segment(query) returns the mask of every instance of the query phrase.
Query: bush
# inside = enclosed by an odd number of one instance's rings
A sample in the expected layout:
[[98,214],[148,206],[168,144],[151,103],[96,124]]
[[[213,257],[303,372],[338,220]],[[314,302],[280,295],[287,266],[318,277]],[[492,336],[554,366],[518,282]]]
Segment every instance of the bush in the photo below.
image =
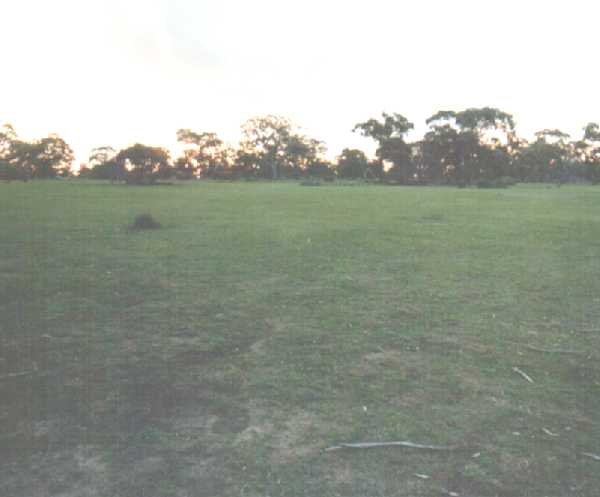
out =
[[161,224],[153,218],[151,214],[147,213],[143,213],[135,217],[134,221],[130,228],[130,229],[135,231],[144,230],[148,230],[157,229],[161,228]]
[[23,167],[15,166],[10,164],[6,161],[0,159],[0,180],[11,181],[13,180],[28,181],[29,177],[27,170]]
[[319,179],[314,177],[312,178],[307,178],[300,182],[300,185],[303,186],[321,186],[321,183]]
[[500,182],[507,187],[516,185],[518,183],[517,179],[509,176],[504,176],[499,179]]
[[506,188],[514,185],[518,182],[514,178],[510,177],[501,177],[496,179],[484,180],[480,180],[476,183],[478,188]]
[[496,184],[494,180],[481,180],[477,181],[476,186],[479,188],[497,188]]

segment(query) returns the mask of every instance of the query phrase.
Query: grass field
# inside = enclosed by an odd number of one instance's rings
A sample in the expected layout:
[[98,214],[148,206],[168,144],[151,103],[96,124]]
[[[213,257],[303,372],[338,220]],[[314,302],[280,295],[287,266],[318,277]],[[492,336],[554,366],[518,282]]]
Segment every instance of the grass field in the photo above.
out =
[[[0,495],[5,497],[404,496],[596,496],[600,487],[600,462],[582,454],[600,452],[600,188],[581,186],[520,186],[505,190],[355,186],[302,187],[292,183],[198,183],[135,187],[76,181],[0,184]],[[323,450],[338,443],[394,440],[454,446],[448,451],[395,448]],[[149,212],[164,225],[160,230],[132,232],[126,228],[140,212]],[[530,375],[532,384],[512,368]]]

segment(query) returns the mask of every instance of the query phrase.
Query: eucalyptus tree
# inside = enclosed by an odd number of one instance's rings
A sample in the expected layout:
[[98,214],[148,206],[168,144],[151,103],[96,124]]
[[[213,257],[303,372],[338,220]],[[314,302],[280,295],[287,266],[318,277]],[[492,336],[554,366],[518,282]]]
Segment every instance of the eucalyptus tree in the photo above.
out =
[[581,148],[586,166],[586,178],[594,184],[600,184],[600,127],[597,123],[591,122],[584,129],[584,135]]
[[369,163],[368,159],[362,150],[345,148],[338,158],[336,167],[337,175],[341,178],[353,179],[366,178],[369,167]]
[[254,159],[260,176],[273,179],[278,179],[285,164],[287,144],[292,132],[292,121],[280,116],[268,115],[264,116],[251,118],[242,125],[242,140],[239,146],[243,152]]
[[126,171],[123,163],[118,163],[116,159],[117,152],[113,147],[107,146],[93,148],[88,159],[88,166],[90,170],[88,174],[89,178],[98,179],[109,180],[112,182],[124,180]]
[[56,134],[51,134],[44,138],[32,141],[21,140],[11,125],[5,124],[0,129],[0,156],[2,175],[12,179],[22,179],[26,180],[32,178],[46,179],[69,175],[74,158],[74,152],[64,139]]
[[25,180],[28,179],[29,175],[25,174],[25,170],[17,164],[13,163],[11,160],[11,155],[14,145],[17,140],[17,135],[11,124],[4,124],[0,129],[0,179],[9,181],[12,180],[21,179]]
[[304,173],[313,164],[321,161],[325,148],[323,142],[308,137],[300,133],[289,119],[273,115],[254,117],[242,125],[242,137],[238,159],[245,168],[256,172],[260,177],[274,179],[282,177],[297,177]]
[[569,146],[568,141],[569,135],[557,129],[545,129],[535,133],[536,139],[522,147],[517,157],[516,164],[516,169],[521,180],[531,182],[554,181],[561,181],[568,173],[567,169],[569,165]]
[[382,120],[370,119],[364,122],[356,124],[353,129],[354,132],[358,132],[363,136],[370,138],[376,141],[378,146],[376,151],[376,155],[380,162],[382,167],[386,163],[392,164],[388,174],[393,177],[398,181],[403,183],[411,180],[415,173],[414,163],[412,160],[412,148],[405,140],[406,134],[414,128],[414,124],[401,114],[395,113],[392,114],[382,113]]
[[426,120],[430,129],[426,134],[422,143],[424,161],[426,165],[428,179],[438,182],[442,181],[464,185],[475,182],[485,177],[507,175],[511,170],[511,155],[517,143],[513,116],[496,108],[485,107],[483,108],[470,108],[459,112],[451,111],[439,111]]
[[177,140],[186,146],[182,156],[177,159],[175,163],[175,167],[178,177],[185,179],[190,179],[198,175],[205,177],[213,177],[231,166],[232,162],[232,152],[219,137],[216,133],[208,132],[197,132],[187,129],[181,129],[177,131]]
[[54,133],[37,141],[30,142],[17,139],[12,142],[6,160],[14,167],[22,171],[30,177],[40,179],[47,179],[54,178],[58,176],[68,176],[71,171],[71,166],[74,160],[74,154],[71,148],[64,139]]
[[12,145],[17,139],[17,135],[15,130],[13,126],[9,124],[5,124],[0,127],[0,159],[6,159],[8,156],[12,147]]
[[138,143],[120,151],[115,158],[117,165],[126,171],[125,176],[126,182],[131,184],[148,185],[153,184],[160,179],[165,179],[172,176],[173,172],[168,151],[162,148],[149,146]]

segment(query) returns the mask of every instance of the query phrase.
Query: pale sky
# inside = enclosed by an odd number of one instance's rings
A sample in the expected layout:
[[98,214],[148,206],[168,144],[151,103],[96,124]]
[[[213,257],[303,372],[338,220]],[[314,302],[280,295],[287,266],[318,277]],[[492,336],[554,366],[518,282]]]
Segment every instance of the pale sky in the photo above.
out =
[[600,65],[598,61],[600,5],[596,1],[478,0],[359,1],[295,0],[3,0],[0,15],[0,45],[2,49],[0,80],[0,123],[12,123],[21,136],[30,139],[56,132],[69,142],[82,162],[93,146],[108,145],[118,148],[137,142],[172,147],[178,128],[215,132],[234,146],[240,138],[240,125],[250,117],[271,113],[289,117],[309,135],[327,142],[330,158],[349,145],[371,151],[370,142],[350,132],[354,124],[384,112],[400,112],[416,124],[418,137],[426,130],[424,120],[438,110],[493,106],[514,114],[520,134],[528,137],[541,128],[559,128],[578,137],[585,123],[600,120]]

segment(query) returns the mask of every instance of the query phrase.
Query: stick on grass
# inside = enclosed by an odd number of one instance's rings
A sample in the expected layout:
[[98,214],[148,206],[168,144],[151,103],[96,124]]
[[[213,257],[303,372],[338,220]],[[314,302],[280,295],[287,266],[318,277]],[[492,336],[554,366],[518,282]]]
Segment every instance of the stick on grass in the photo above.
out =
[[597,461],[600,461],[600,455],[592,453],[583,453],[581,454],[589,458],[593,459]]
[[437,445],[419,444],[408,441],[394,441],[390,442],[374,442],[352,443],[344,443],[325,449],[325,451],[333,451],[346,448],[353,449],[362,449],[388,447],[402,447],[427,450],[434,450],[443,451],[454,450],[458,448],[458,446],[445,446]]
[[540,348],[529,345],[525,345],[525,349],[526,348],[530,350],[542,353],[568,354],[583,355],[583,352],[578,351],[574,350],[564,349],[550,349]]
[[527,381],[533,384],[534,383],[535,383],[533,379],[518,367],[513,367],[512,370],[521,376]]
[[11,373],[3,376],[0,376],[0,381],[2,380],[16,378],[26,376],[28,376],[36,373],[37,371],[33,370],[35,371],[27,371],[15,373]]

